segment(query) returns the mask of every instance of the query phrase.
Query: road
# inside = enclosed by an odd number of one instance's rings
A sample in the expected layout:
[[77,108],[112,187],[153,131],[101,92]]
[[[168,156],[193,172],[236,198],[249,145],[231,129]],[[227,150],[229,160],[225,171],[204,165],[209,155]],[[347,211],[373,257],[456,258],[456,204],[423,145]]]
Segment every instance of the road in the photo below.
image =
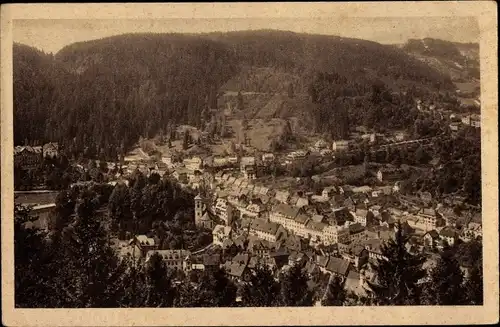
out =
[[150,158],[150,156],[143,151],[142,148],[139,147],[138,149],[140,154],[145,158],[143,159],[149,160]]
[[215,245],[212,243],[210,243],[210,244],[203,248],[194,252],[191,253],[194,255],[196,255],[204,252],[213,246]]

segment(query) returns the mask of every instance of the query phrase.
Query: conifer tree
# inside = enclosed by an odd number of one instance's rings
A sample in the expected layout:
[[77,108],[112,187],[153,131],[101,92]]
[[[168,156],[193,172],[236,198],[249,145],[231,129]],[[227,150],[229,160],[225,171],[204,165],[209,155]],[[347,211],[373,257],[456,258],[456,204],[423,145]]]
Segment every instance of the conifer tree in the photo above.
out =
[[175,291],[172,285],[172,274],[168,269],[162,257],[157,254],[155,254],[150,257],[145,270],[146,278],[146,306],[151,307],[171,307],[173,304],[175,296]]
[[347,292],[344,288],[344,284],[342,280],[338,277],[334,277],[330,279],[325,296],[321,302],[322,306],[341,306],[345,305],[347,298]]
[[308,279],[303,270],[299,265],[296,265],[291,267],[288,271],[282,274],[280,278],[280,285],[281,289],[279,302],[281,306],[313,306],[313,293],[309,289],[307,283]]
[[395,238],[382,246],[381,251],[384,258],[379,260],[375,268],[378,279],[376,283],[370,283],[374,293],[374,299],[377,304],[382,305],[420,305],[421,287],[417,282],[425,276],[425,272],[422,268],[425,258],[421,255],[413,255],[407,252],[405,247],[408,237],[403,235],[400,223],[399,222]]
[[468,305],[483,305],[483,277],[482,260],[479,260],[479,263],[472,268],[468,277],[466,280],[464,287],[466,296],[466,301]]
[[255,307],[267,307],[276,306],[280,291],[280,284],[275,280],[271,271],[266,266],[257,266],[255,272],[250,278],[249,282],[243,286],[242,299],[244,306]]
[[425,288],[425,299],[428,304],[443,305],[460,305],[465,303],[465,294],[463,285],[464,277],[457,260],[455,258],[450,248],[446,247],[441,254],[436,267],[430,272],[430,280]]

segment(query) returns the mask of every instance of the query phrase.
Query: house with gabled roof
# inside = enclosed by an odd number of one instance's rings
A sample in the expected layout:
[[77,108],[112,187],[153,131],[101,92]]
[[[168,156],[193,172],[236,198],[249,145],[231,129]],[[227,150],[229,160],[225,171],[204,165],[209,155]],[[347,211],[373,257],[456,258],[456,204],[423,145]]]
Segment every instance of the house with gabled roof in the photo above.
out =
[[327,264],[325,268],[326,271],[331,274],[335,276],[341,277],[343,279],[347,277],[350,268],[350,264],[349,261],[339,258],[330,256]]
[[276,190],[275,199],[280,202],[284,204],[288,203],[288,202],[290,198],[290,192],[285,190],[286,191],[280,190]]
[[249,271],[247,268],[250,258],[249,254],[241,254],[236,256],[230,261],[225,261],[224,268],[229,277],[233,280],[237,281],[241,281],[245,280]]
[[292,223],[297,215],[304,211],[299,208],[285,204],[280,203],[274,207],[270,213],[270,221],[278,223],[286,227]]
[[266,240],[270,242],[276,242],[279,237],[279,229],[280,225],[273,222],[269,222],[265,220],[256,218],[251,222],[250,227],[250,234],[255,235],[262,239]]

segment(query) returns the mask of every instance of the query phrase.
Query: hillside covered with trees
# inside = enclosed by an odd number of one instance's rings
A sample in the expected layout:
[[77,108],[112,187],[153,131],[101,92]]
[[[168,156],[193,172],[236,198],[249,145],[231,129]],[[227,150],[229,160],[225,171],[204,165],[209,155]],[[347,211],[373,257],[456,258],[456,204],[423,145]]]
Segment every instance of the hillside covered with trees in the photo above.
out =
[[[71,44],[53,56],[20,44],[14,44],[14,102],[15,144],[57,141],[72,155],[114,160],[142,137],[151,137],[161,132],[167,132],[172,125],[185,123],[200,127],[210,118],[207,108],[217,108],[217,98],[223,86],[233,85],[238,92],[264,88],[266,92],[279,92],[284,90],[289,96],[301,99],[308,94],[319,74],[338,74],[346,88],[340,92],[343,96],[362,95],[372,92],[374,84],[382,83],[389,88],[417,87],[429,90],[451,90],[453,86],[449,78],[397,48],[368,41],[336,37],[265,30],[227,33],[213,33],[196,35],[176,34],[130,34]],[[248,74],[248,66],[252,69],[266,68],[266,74]],[[310,101],[311,108],[302,105],[301,111],[313,110],[314,104]],[[322,131],[327,127],[319,126],[317,130]],[[328,117],[330,112],[320,112]]]

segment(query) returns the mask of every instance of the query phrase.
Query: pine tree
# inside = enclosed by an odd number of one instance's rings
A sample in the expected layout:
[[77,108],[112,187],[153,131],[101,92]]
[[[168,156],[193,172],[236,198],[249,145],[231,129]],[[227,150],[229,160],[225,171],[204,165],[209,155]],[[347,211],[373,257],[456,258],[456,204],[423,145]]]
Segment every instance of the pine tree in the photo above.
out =
[[170,271],[168,271],[167,267],[162,257],[157,254],[155,254],[150,257],[145,270],[146,278],[146,306],[151,307],[170,307],[173,305],[175,297],[175,291],[172,285],[172,275]]
[[184,150],[187,150],[189,146],[189,134],[186,132],[185,131],[183,138],[183,142],[182,146]]
[[73,273],[74,294],[75,300],[74,306],[79,307],[111,307],[115,306],[114,300],[115,294],[118,290],[114,288],[115,282],[120,277],[119,261],[109,243],[107,235],[100,222],[94,214],[98,204],[96,195],[86,190],[80,196],[77,208],[77,218],[76,222],[69,233],[70,242],[66,245],[66,262]]
[[279,283],[275,280],[271,271],[266,266],[257,266],[255,272],[250,278],[249,282],[243,286],[242,299],[244,306],[253,307],[268,307],[275,306],[279,297],[280,287]]
[[480,260],[478,264],[477,264],[472,268],[468,277],[466,280],[464,287],[466,296],[466,303],[469,305],[483,305],[483,277],[482,260]]
[[464,277],[457,260],[455,259],[451,249],[447,247],[442,252],[436,266],[430,273],[430,280],[425,289],[425,296],[427,304],[446,305],[460,305],[465,303],[465,294],[463,285]]
[[226,275],[225,271],[221,269],[214,271],[204,271],[201,277],[195,294],[183,297],[189,301],[184,301],[188,306],[203,307],[231,307],[235,305],[236,293],[237,289],[235,285]]
[[425,272],[422,268],[425,258],[421,255],[415,255],[409,254],[406,250],[405,245],[409,238],[403,235],[400,223],[398,223],[398,227],[395,239],[391,239],[388,243],[384,244],[381,249],[382,255],[386,259],[380,259],[375,268],[377,275],[378,283],[370,283],[374,293],[374,299],[377,304],[382,305],[417,305],[420,303],[421,287],[417,282],[425,276]]
[[244,101],[243,97],[241,93],[241,91],[239,91],[237,95],[237,106],[238,110],[243,110],[244,108]]
[[313,293],[309,289],[307,283],[308,279],[303,270],[299,265],[296,265],[291,267],[288,271],[283,274],[280,279],[280,291],[279,304],[282,306],[313,306]]
[[345,305],[347,298],[347,293],[344,288],[344,284],[342,280],[338,277],[332,277],[329,282],[327,290],[325,296],[321,302],[322,306],[341,306]]

